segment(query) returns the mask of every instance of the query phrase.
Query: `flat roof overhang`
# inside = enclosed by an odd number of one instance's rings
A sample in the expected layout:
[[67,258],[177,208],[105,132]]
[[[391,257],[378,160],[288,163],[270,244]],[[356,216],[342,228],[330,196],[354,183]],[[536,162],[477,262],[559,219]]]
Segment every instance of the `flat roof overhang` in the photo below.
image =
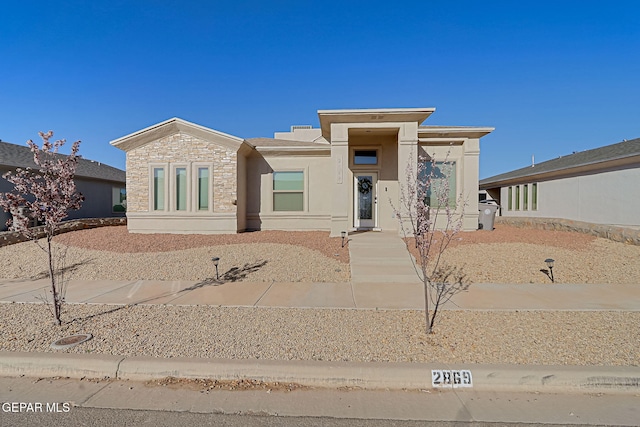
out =
[[323,137],[329,142],[331,139],[331,123],[373,123],[396,122],[417,122],[419,125],[427,119],[435,110],[435,108],[397,108],[395,109],[351,109],[329,110],[318,110],[318,114]]
[[420,140],[425,139],[454,138],[456,139],[461,138],[481,138],[496,130],[492,127],[454,126],[426,126],[418,128],[418,137]]

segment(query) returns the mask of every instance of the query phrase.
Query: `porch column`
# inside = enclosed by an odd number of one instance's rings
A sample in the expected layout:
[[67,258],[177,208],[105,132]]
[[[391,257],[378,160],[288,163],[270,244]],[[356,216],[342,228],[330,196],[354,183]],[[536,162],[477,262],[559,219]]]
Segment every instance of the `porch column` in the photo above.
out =
[[[402,125],[399,130],[398,139],[398,182],[399,186],[397,206],[401,211],[403,218],[405,217],[400,201],[403,191],[406,194],[407,183],[410,176],[417,177],[418,149],[418,122],[409,122]],[[411,226],[405,223],[405,230],[410,230]],[[402,229],[398,225],[398,233],[402,235]]]
[[331,175],[326,178],[333,180],[332,190],[331,230],[330,237],[339,237],[342,231],[348,231],[350,227],[348,221],[350,204],[349,195],[349,187],[351,182],[351,178],[349,173],[348,128],[346,125],[333,123],[331,126],[331,154],[333,170]]
[[463,185],[463,197],[468,203],[464,213],[463,224],[463,230],[468,231],[472,231],[477,230],[478,226],[479,213],[478,209],[479,177],[479,164],[480,144],[479,139],[467,139],[464,144],[464,157],[463,166],[464,170]]

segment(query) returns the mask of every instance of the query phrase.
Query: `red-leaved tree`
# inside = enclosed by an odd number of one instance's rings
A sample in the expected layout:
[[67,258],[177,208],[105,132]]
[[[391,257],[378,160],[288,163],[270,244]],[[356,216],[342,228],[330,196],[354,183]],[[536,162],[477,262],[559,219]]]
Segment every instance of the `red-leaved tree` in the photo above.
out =
[[[57,324],[61,326],[61,314],[64,301],[64,257],[56,253],[56,247],[52,244],[52,240],[59,228],[61,222],[67,217],[70,210],[78,210],[84,198],[76,189],[74,178],[77,164],[80,141],[73,142],[69,156],[58,154],[59,148],[64,144],[65,140],[50,141],[54,133],[50,131],[46,133],[38,132],[43,142],[41,148],[31,140],[26,142],[33,154],[36,168],[17,169],[6,173],[2,176],[15,186],[12,192],[0,193],[0,207],[12,213],[12,218],[7,223],[11,230],[17,231],[32,239],[47,253],[49,279],[50,277],[53,311]],[[41,242],[37,236],[44,231],[44,238]],[[35,221],[41,227],[30,227]]]
[[[462,194],[456,196],[451,177],[455,176],[454,162],[448,160],[448,155],[444,161],[436,161],[434,156],[419,156],[416,169],[412,156],[408,162],[406,172],[406,182],[400,182],[400,207],[394,210],[407,245],[415,245],[414,251],[407,247],[416,272],[424,287],[426,333],[432,333],[439,309],[457,293],[470,287],[461,268],[444,264],[442,257],[447,248],[462,228],[464,211],[466,204]],[[412,256],[411,252],[417,253],[416,259]]]

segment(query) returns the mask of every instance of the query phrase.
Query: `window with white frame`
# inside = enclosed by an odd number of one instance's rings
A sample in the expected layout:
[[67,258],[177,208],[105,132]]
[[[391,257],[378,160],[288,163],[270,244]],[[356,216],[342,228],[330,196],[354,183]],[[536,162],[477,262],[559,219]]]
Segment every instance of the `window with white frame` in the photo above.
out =
[[508,187],[508,209],[510,212],[513,208],[513,187],[509,186],[511,187]]
[[152,187],[152,205],[154,211],[165,211],[165,173],[166,171],[164,167],[154,167],[152,171],[152,180],[153,178]]
[[273,211],[304,211],[304,171],[273,171]]
[[529,209],[528,206],[529,187],[528,184],[524,184],[526,185],[523,185],[523,210],[525,210],[525,211]]
[[538,198],[537,183],[533,183],[532,186],[532,210],[537,210],[538,206]]
[[212,175],[213,165],[206,163],[173,164],[152,165],[150,171],[151,176],[150,185],[150,209],[154,211],[189,212],[196,212],[211,211],[213,203],[212,190]]
[[174,187],[175,191],[174,195],[175,203],[174,208],[178,211],[187,211],[187,167],[176,167],[174,170],[175,185]]
[[202,167],[198,166],[197,169],[197,210],[202,211],[209,210],[210,204],[210,167]]

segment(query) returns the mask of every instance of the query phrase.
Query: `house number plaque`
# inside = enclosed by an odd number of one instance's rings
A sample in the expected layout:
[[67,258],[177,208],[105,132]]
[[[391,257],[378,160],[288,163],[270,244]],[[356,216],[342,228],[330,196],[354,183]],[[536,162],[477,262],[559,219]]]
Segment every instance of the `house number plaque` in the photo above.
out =
[[342,156],[338,156],[336,159],[336,183],[338,184],[342,184],[343,182],[343,160]]
[[470,370],[431,370],[432,380],[432,386],[435,388],[450,388],[473,387],[472,380],[472,375]]

